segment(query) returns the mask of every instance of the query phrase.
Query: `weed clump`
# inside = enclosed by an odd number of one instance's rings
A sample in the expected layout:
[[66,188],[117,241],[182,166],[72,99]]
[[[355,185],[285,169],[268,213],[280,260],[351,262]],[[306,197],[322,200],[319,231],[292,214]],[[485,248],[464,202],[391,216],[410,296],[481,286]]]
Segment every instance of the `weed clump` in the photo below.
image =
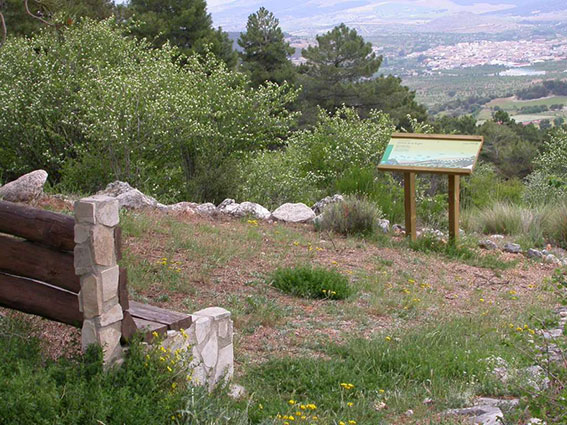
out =
[[271,285],[286,293],[305,298],[320,299],[344,299],[351,295],[352,291],[347,277],[335,270],[306,265],[292,268],[288,267],[284,268],[279,268],[270,275],[270,281]]
[[377,228],[378,222],[382,215],[380,209],[374,204],[367,200],[355,197],[348,197],[342,202],[334,203],[326,207],[321,217],[316,223],[317,230],[331,230],[337,233],[345,235],[369,235],[375,232]]

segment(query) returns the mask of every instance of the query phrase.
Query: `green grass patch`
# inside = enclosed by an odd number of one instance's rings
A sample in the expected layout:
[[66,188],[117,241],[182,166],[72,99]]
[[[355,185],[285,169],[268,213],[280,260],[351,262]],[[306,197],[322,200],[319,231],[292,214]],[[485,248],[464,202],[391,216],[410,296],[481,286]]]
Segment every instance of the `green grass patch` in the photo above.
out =
[[460,239],[456,244],[448,243],[432,235],[424,235],[413,242],[409,242],[410,249],[426,253],[436,253],[448,258],[463,262],[472,266],[492,269],[495,270],[504,270],[515,266],[518,262],[510,261],[505,261],[495,254],[481,254],[478,250],[474,248],[474,240]]
[[347,196],[344,202],[337,202],[327,206],[324,210],[321,218],[316,222],[315,226],[317,230],[327,231],[331,230],[337,233],[345,235],[368,235],[372,234],[376,231],[378,222],[382,214],[377,206],[370,201],[352,196]]
[[344,299],[351,295],[352,291],[348,278],[337,271],[333,269],[327,269],[319,267],[313,267],[309,265],[303,265],[292,268],[288,267],[276,269],[269,277],[268,282],[273,286],[286,293],[305,298],[320,299]]
[[[305,405],[311,402],[317,406],[320,416],[330,423],[352,420],[362,424],[374,423],[401,414],[411,407],[418,417],[432,415],[431,409],[423,404],[424,398],[432,398],[436,410],[467,405],[476,394],[492,395],[517,394],[520,390],[516,388],[504,388],[489,371],[491,356],[500,356],[517,367],[530,362],[522,357],[521,351],[510,345],[506,332],[494,317],[456,319],[443,323],[382,336],[369,340],[357,338],[343,345],[330,344],[326,346],[320,358],[307,358],[287,357],[271,360],[248,371],[246,378],[248,388],[255,388],[258,400],[265,408],[254,417],[258,422],[268,415],[286,414],[297,409],[289,406],[289,399]],[[382,402],[386,408],[376,409]]]

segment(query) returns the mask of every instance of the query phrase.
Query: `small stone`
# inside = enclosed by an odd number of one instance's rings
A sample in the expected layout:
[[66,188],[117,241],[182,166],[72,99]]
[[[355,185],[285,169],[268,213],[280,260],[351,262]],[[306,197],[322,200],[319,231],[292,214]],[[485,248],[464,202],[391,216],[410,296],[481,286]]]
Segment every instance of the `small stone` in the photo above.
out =
[[228,380],[232,377],[234,370],[234,362],[233,345],[231,344],[219,350],[215,370],[214,383],[218,382],[222,379]]
[[193,321],[195,326],[196,339],[198,344],[205,342],[211,331],[211,326],[212,320],[208,317],[199,317]]
[[123,312],[121,304],[116,303],[114,307],[109,310],[109,311],[102,313],[102,315],[97,318],[97,323],[98,327],[105,327],[120,321],[123,319]]
[[410,417],[414,415],[414,411],[412,409],[408,409],[404,414],[406,415],[404,416]]
[[227,318],[230,318],[231,314],[230,311],[220,307],[210,307],[203,309],[192,314],[196,316],[200,316],[209,317],[216,321]]
[[312,207],[313,212],[318,215],[322,213],[327,206],[338,202],[344,202],[344,198],[341,194],[336,194],[332,196],[328,196],[315,203]]
[[229,387],[228,395],[233,399],[238,399],[243,398],[246,394],[246,390],[243,386],[236,384],[232,383]]
[[209,368],[213,368],[217,363],[219,351],[218,348],[218,343],[217,336],[214,332],[210,336],[208,341],[202,349],[200,353],[203,362],[205,366]]
[[512,253],[516,254],[521,252],[521,247],[519,244],[511,243],[506,243],[503,249],[505,252]]
[[526,255],[528,258],[539,259],[543,258],[543,253],[537,249],[531,248],[526,252]]
[[312,220],[315,216],[313,210],[306,205],[302,203],[285,203],[276,209],[272,214],[272,218],[279,221],[296,223],[305,222]]
[[478,247],[488,250],[494,250],[498,249],[498,245],[493,241],[489,239],[484,240],[480,241],[479,242]]
[[433,404],[433,400],[430,398],[425,398],[422,403],[425,405],[429,405]]
[[490,236],[491,239],[495,239],[499,240],[504,239],[504,236],[499,234],[495,234]]
[[210,203],[205,203],[197,206],[195,209],[196,212],[201,215],[212,215],[217,212],[216,211],[216,207],[214,204]]
[[378,220],[378,226],[383,233],[389,233],[390,229],[390,221],[386,219],[382,219]]
[[549,264],[559,264],[560,262],[560,261],[556,256],[552,254],[549,254],[544,257],[544,263]]
[[393,232],[397,234],[399,234],[405,231],[405,229],[402,225],[398,224],[394,224],[392,227]]
[[90,230],[91,226],[88,224],[75,224],[74,229],[74,240],[75,244],[78,244],[86,242],[90,237]]
[[120,271],[118,265],[114,266],[115,267],[106,268],[100,272],[100,282],[102,297],[103,302],[107,302],[112,299],[118,296],[119,276]]
[[96,196],[92,198],[96,200],[97,209],[96,207],[96,217],[97,223],[109,227],[113,227],[119,224],[119,202],[114,198],[106,196]]
[[90,274],[81,277],[81,289],[78,296],[81,298],[81,304],[84,316],[87,319],[91,319],[101,315],[103,311],[103,303],[99,279],[96,275]]
[[75,273],[80,276],[86,274],[92,273],[94,268],[89,245],[86,242],[81,244],[76,244],[74,248],[74,263]]

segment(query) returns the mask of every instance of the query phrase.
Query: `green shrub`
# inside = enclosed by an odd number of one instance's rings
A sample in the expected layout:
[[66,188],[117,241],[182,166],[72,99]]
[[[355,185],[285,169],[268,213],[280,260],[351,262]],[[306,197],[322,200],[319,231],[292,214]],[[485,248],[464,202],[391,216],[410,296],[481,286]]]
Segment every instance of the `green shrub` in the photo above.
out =
[[290,268],[279,268],[272,273],[269,279],[270,284],[286,293],[305,298],[322,299],[344,299],[351,295],[352,291],[350,287],[348,278],[343,275],[336,270],[332,269],[331,270],[320,267],[314,267],[307,265]]
[[567,248],[567,201],[554,205],[550,205],[547,209],[548,213],[544,222],[545,233],[548,238],[564,248]]
[[316,176],[312,173],[303,173],[301,165],[303,159],[298,154],[297,150],[289,146],[286,150],[270,151],[265,151],[245,156],[242,160],[238,179],[240,183],[236,193],[238,199],[259,203],[267,208],[273,209],[287,202],[303,202],[310,205],[322,197],[324,192],[318,188]]
[[522,204],[525,188],[524,184],[518,179],[514,178],[506,180],[497,174],[496,170],[493,165],[480,163],[476,168],[472,175],[462,178],[461,183],[461,204],[464,209],[487,207],[497,202],[516,204]]
[[337,202],[329,205],[325,208],[321,217],[315,225],[318,230],[326,231],[330,230],[343,235],[369,235],[375,232],[378,224],[378,221],[381,217],[381,212],[375,204],[367,200],[351,196],[347,196],[344,202]]
[[91,192],[116,179],[127,181],[141,190],[165,199],[222,200],[234,188],[223,183],[235,181],[231,162],[235,155],[279,145],[287,138],[296,114],[284,108],[296,98],[297,90],[286,84],[279,86],[271,84],[254,89],[250,88],[248,77],[241,73],[227,69],[223,62],[211,55],[185,58],[167,43],[161,48],[153,49],[148,42],[136,40],[123,34],[124,29],[109,20],[101,22],[85,20],[59,31],[43,31],[30,38],[10,38],[0,49],[0,168],[3,179],[11,179],[32,169],[43,168],[49,172],[51,181],[73,190]]
[[364,167],[354,166],[348,169],[336,182],[333,192],[348,195],[353,195],[366,198],[376,204],[382,212],[384,217],[393,222],[398,222],[404,220],[404,195],[402,183],[396,181],[392,173],[379,172],[375,166]]

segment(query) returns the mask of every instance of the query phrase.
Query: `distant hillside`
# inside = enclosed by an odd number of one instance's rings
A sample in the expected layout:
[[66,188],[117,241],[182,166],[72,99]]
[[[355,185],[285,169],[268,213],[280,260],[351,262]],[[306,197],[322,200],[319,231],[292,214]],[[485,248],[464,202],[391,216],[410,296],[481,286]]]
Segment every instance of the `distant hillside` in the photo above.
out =
[[567,0],[431,0],[426,3],[415,0],[389,1],[363,0],[312,0],[308,2],[300,0],[277,0],[267,3],[260,0],[209,0],[208,4],[215,23],[228,31],[241,31],[245,26],[247,17],[264,5],[278,17],[284,30],[295,34],[310,35],[326,31],[342,22],[352,27],[360,29],[363,34],[376,35],[386,32],[413,31],[472,32],[498,32],[517,29],[518,22],[529,20],[564,22],[567,17]]

